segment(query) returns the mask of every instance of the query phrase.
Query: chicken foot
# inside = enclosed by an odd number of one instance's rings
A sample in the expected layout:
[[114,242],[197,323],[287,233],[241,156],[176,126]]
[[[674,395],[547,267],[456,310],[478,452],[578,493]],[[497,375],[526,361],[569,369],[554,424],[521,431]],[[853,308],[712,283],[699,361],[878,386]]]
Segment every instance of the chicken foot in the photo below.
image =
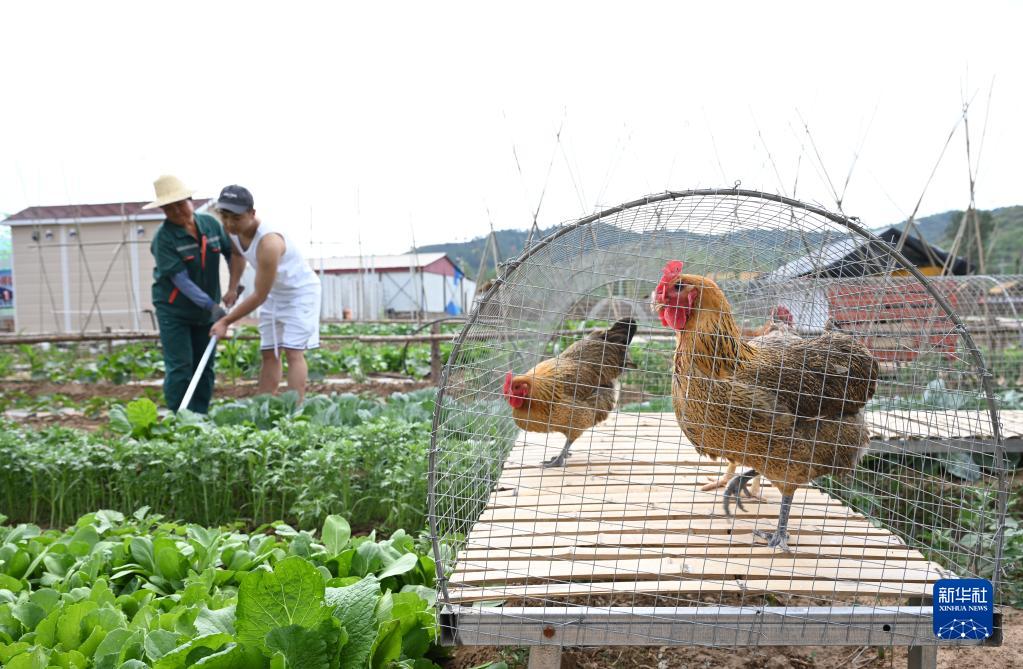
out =
[[[735,474],[737,466],[734,462],[728,465],[726,472],[716,479],[711,477],[711,481],[701,486],[701,491],[709,491],[724,487],[730,482]],[[761,479],[763,478],[758,475],[751,482],[752,488],[746,490],[748,496],[754,499],[760,499]]]
[[701,488],[702,491],[707,491],[714,490],[721,487],[725,487],[732,478],[736,470],[736,463],[729,463],[726,472],[716,479],[712,479],[709,483],[704,484]]
[[745,510],[741,500],[741,494],[744,492],[747,496],[752,497],[752,493],[748,490],[748,483],[760,474],[756,470],[750,469],[743,473],[735,476],[728,483],[723,494],[723,506],[726,517],[732,517],[731,507],[730,503],[733,498],[739,510]]
[[777,529],[773,532],[768,532],[761,530],[755,530],[754,535],[768,541],[768,547],[777,548],[786,552],[790,552],[787,542],[788,535],[786,530],[788,522],[790,509],[793,499],[793,495],[783,495],[779,515]]
[[566,439],[566,442],[563,448],[559,454],[553,458],[542,462],[542,468],[557,467],[561,467],[565,465],[565,462],[574,439]]

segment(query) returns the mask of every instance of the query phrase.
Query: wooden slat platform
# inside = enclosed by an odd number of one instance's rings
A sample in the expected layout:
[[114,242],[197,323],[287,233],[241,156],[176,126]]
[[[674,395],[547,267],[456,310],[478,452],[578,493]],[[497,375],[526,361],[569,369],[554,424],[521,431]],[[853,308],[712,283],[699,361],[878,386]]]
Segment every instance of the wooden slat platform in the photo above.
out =
[[[538,463],[558,452],[564,440],[557,434],[520,433],[489,503],[467,537],[448,585],[450,603],[466,605],[483,600],[523,600],[533,605],[552,604],[581,596],[624,597],[659,594],[680,603],[702,601],[721,594],[770,593],[807,596],[836,601],[857,597],[927,595],[932,582],[952,575],[883,528],[812,486],[798,490],[791,510],[788,553],[766,547],[752,532],[757,529],[771,530],[776,526],[781,494],[765,481],[759,500],[744,501],[745,509],[729,520],[721,511],[721,490],[701,491],[700,486],[723,472],[726,464],[701,457],[683,435],[672,414],[619,414],[578,439],[565,468],[542,469]],[[915,436],[929,426],[911,412],[885,412],[886,416],[872,416],[876,430],[891,438],[939,438]],[[947,412],[937,424],[942,438],[981,437],[976,412]]]

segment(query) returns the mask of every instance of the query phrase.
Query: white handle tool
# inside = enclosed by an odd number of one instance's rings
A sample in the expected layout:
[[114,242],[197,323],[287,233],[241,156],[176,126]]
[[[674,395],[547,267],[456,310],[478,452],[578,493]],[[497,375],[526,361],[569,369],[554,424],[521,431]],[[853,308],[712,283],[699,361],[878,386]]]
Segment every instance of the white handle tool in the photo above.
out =
[[199,381],[212,353],[216,346],[218,339],[216,336],[212,336],[205,350],[198,367],[195,371],[181,403],[178,409],[179,412],[187,407],[194,393]]
[[[200,378],[216,346],[218,339],[216,336],[212,336],[206,348],[198,366],[192,378],[181,403],[177,411],[181,411],[187,407],[194,393]],[[238,285],[237,292],[239,298],[244,289],[244,286]]]

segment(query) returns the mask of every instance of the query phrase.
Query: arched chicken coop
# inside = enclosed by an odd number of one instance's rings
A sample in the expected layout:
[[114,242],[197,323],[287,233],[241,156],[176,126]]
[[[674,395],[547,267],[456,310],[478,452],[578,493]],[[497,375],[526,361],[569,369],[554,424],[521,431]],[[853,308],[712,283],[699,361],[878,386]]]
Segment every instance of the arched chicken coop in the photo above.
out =
[[932,631],[931,598],[938,579],[979,577],[999,587],[1009,450],[1019,450],[1023,413],[999,412],[994,379],[983,353],[1019,346],[1019,322],[1006,311],[1015,284],[987,278],[925,278],[896,251],[853,220],[782,196],[729,189],[670,192],[630,202],[564,226],[503,267],[502,276],[480,300],[454,347],[438,397],[430,462],[430,519],[439,579],[438,598],[445,641],[458,644],[534,646],[536,667],[556,657],[561,647],[623,645],[748,647],[782,645],[910,646],[910,664],[927,665],[938,643],[998,643],[997,630],[978,640],[940,641]]

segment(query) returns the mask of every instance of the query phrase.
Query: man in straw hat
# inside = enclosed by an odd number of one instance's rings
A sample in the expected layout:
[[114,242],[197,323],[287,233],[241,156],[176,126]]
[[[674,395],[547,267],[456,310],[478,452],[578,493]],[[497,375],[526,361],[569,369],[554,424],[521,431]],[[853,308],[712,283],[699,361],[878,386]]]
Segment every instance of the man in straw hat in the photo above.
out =
[[[230,259],[232,249],[231,244],[219,222],[212,216],[194,213],[191,197],[193,192],[174,176],[164,175],[154,182],[156,199],[142,208],[147,209],[159,207],[167,216],[150,245],[155,262],[152,298],[158,321],[165,366],[164,395],[169,408],[177,410],[210,340],[210,324],[220,319],[226,311],[220,306],[220,258]],[[214,356],[211,356],[187,408],[198,413],[207,413],[214,386]],[[242,272],[235,273],[231,263],[230,290],[223,298],[229,306],[237,299],[237,286]]]
[[305,354],[306,350],[317,348],[319,344],[319,321],[321,306],[321,287],[319,279],[303,256],[296,243],[281,230],[262,221],[256,215],[252,194],[245,187],[230,185],[223,189],[215,206],[234,245],[234,253],[229,264],[238,274],[247,261],[255,270],[253,291],[215,324],[210,332],[222,339],[230,325],[259,307],[262,362],[258,391],[262,393],[277,392],[282,376],[281,348],[287,361],[287,386],[303,399],[308,375]]

